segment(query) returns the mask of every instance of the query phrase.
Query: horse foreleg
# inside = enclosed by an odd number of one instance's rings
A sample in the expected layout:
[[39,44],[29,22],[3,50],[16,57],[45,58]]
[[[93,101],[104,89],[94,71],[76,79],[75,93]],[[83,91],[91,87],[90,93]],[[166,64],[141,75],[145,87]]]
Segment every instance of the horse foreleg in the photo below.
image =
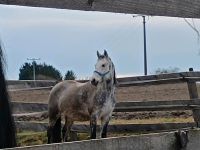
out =
[[92,139],[96,139],[96,130],[97,122],[97,118],[94,116],[92,116],[90,120],[90,138]]
[[62,129],[62,136],[63,142],[66,142],[68,137],[66,135],[67,129],[65,125],[64,125]]
[[103,118],[101,119],[101,123],[100,134],[101,138],[106,138],[107,136],[107,129],[110,119],[110,117],[106,118],[107,119]]
[[107,126],[108,128],[109,121],[107,121],[103,126],[101,134],[101,138],[106,138],[107,136]]

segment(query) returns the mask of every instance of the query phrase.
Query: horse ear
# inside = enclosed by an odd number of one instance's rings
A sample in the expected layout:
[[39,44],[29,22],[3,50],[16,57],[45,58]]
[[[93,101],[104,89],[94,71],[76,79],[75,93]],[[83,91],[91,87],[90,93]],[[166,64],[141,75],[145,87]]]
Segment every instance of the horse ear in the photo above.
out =
[[108,57],[108,54],[106,50],[104,50],[104,56],[107,57]]
[[101,56],[99,52],[97,50],[97,57],[100,58],[100,56]]

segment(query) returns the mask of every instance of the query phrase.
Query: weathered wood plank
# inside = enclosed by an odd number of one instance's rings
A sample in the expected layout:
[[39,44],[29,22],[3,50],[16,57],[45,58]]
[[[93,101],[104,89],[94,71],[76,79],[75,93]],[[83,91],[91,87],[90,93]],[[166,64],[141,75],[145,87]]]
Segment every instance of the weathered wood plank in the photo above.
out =
[[194,99],[190,100],[172,100],[156,101],[133,101],[129,100],[131,101],[126,100],[125,102],[118,102],[116,105],[116,107],[123,107],[138,106],[154,106],[167,105],[165,106],[170,105],[184,105],[182,106],[188,105],[186,106],[195,105],[200,105],[200,99]]
[[185,110],[200,109],[200,106],[198,105],[189,106],[185,105],[186,106],[182,105],[170,105],[164,106],[166,105],[161,105],[159,106],[138,106],[122,107],[116,107],[114,110],[114,112],[134,112],[149,111],[165,111],[180,110]]
[[131,101],[127,102],[123,102],[117,103],[115,108],[114,111],[115,112],[131,112],[148,111],[164,111],[181,110],[185,110],[200,109],[200,100],[198,99],[195,99],[191,100],[184,100],[160,101],[152,101],[140,102],[134,101],[136,102]]
[[[143,132],[154,132],[165,131],[169,131],[178,129],[189,128],[195,127],[195,123],[161,123],[159,124],[125,124],[109,125],[108,128],[108,132],[136,132],[134,133]],[[88,125],[76,125],[72,127],[73,130],[79,132],[89,132],[90,130],[90,126]]]
[[23,91],[27,91],[40,90],[50,90],[54,87],[52,86],[48,86],[50,87],[42,87],[28,88],[18,89],[14,89],[8,90],[11,92]]
[[[78,10],[91,11],[95,11],[110,12],[119,13],[140,14],[150,15],[161,16],[181,17],[186,18],[200,18],[200,0],[156,0],[158,1],[152,0],[0,0],[0,4],[15,5],[27,6],[38,7],[45,7],[52,8],[69,9]],[[94,2],[89,4],[88,1]]]
[[[200,100],[198,99],[194,99],[190,100],[176,100],[168,101],[170,100],[162,101],[147,101],[143,102],[135,101],[129,101],[117,103],[114,110],[116,112],[127,112],[146,111],[157,111],[176,110],[185,110],[200,109]],[[48,107],[48,105],[47,104],[37,103],[28,103],[12,102],[11,105],[14,113],[21,113],[34,112],[38,112],[47,111]]]
[[[109,125],[108,128],[108,132],[149,132],[168,131],[178,129],[188,128],[195,127],[195,123],[191,123],[169,123],[151,124],[123,124]],[[29,122],[25,121],[16,121],[16,126],[19,132],[20,131],[24,131],[22,130],[31,131],[39,132],[46,131],[49,124],[45,123]],[[86,133],[90,131],[90,126],[88,125],[77,125],[77,124],[72,126],[72,130],[75,131],[79,132]],[[98,129],[99,131],[99,127],[98,125]]]
[[[172,84],[183,83],[188,81],[192,81],[195,82],[200,81],[200,72],[181,72],[179,73],[175,73],[163,74],[155,75],[141,76],[129,77],[117,78],[118,84],[117,86],[120,87],[140,86],[147,85],[151,85],[168,84]],[[86,82],[89,80],[78,80],[78,82]]]
[[119,82],[117,86],[120,87],[126,87],[137,86],[152,85],[168,84],[169,84],[185,83],[186,82],[185,78],[169,78],[171,79],[166,79],[150,80],[137,81],[133,81],[123,82],[124,81]]
[[47,111],[48,107],[48,104],[38,103],[31,103],[15,102],[11,102],[11,105],[13,113],[21,113],[34,112],[38,112]]
[[128,77],[124,78],[120,78],[116,79],[119,81],[117,82],[122,82],[137,81],[145,81],[158,80],[173,79],[171,80],[176,79],[193,79],[197,78],[197,80],[198,80],[200,76],[200,72],[181,72],[177,73],[173,73],[165,74],[154,75],[142,76]]
[[[190,98],[191,100],[199,98],[198,97],[198,92],[196,84],[197,83],[193,81],[189,81],[187,82]],[[196,122],[198,128],[199,126],[200,128],[200,109],[195,108],[192,110],[193,112],[194,121]]]

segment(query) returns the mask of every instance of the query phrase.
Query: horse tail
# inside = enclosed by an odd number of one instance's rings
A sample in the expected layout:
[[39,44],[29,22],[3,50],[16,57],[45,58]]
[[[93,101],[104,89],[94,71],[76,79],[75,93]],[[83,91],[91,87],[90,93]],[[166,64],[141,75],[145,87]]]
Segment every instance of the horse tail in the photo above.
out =
[[48,139],[48,143],[57,143],[61,142],[61,117],[57,104],[53,103],[52,104],[52,100],[54,103],[55,97],[50,94],[48,108],[49,106],[48,110],[49,122],[49,126],[47,132]]
[[61,117],[59,117],[56,122],[54,126],[53,125],[52,135],[53,139],[53,143],[56,143],[61,142]]
[[49,126],[48,131],[47,129],[48,143],[57,143],[61,142],[61,117],[59,117],[56,121],[54,125],[55,126]]

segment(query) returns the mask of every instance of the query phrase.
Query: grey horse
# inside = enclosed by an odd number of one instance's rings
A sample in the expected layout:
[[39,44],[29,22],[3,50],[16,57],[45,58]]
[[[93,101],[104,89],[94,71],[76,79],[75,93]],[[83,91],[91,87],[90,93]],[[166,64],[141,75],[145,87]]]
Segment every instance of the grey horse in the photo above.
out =
[[[61,82],[54,86],[50,93],[49,100],[48,108],[49,120],[49,125],[47,133],[48,137],[48,143],[54,143],[61,142],[61,140],[65,141],[69,141],[70,135],[70,130],[72,126],[74,121],[90,121],[90,139],[96,139],[96,130],[97,120],[101,120],[100,133],[100,137],[103,138],[107,137],[107,127],[109,123],[116,102],[114,93],[115,93],[116,80],[115,69],[114,65],[111,59],[108,54],[104,49],[104,53],[101,55],[97,50],[97,58],[98,56],[97,62],[95,66],[95,70],[91,78],[88,82],[82,83],[75,81],[70,80]],[[65,123],[62,130],[62,140],[61,137],[61,116],[65,119]]]

